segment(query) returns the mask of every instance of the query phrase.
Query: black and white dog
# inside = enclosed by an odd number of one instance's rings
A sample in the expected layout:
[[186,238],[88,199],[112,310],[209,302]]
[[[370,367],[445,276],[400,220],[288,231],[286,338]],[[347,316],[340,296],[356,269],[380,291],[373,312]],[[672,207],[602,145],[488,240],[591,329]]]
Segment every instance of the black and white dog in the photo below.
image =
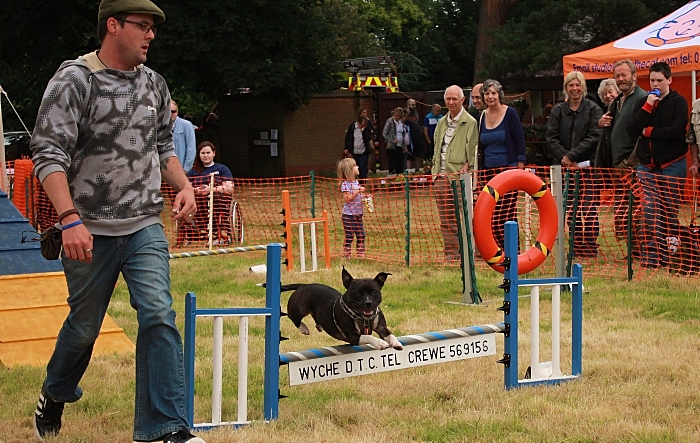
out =
[[[316,329],[320,332],[324,331],[334,338],[355,345],[368,344],[376,349],[386,349],[390,347],[400,350],[404,348],[387,327],[385,318],[379,306],[382,300],[381,290],[390,273],[379,272],[374,279],[355,279],[343,268],[342,279],[346,292],[342,294],[334,288],[321,284],[300,284],[282,285],[282,291],[296,291],[291,295],[287,306],[288,316],[302,334],[309,335],[309,329],[301,319],[310,314],[316,323]],[[373,331],[377,333],[380,338],[372,336]]]

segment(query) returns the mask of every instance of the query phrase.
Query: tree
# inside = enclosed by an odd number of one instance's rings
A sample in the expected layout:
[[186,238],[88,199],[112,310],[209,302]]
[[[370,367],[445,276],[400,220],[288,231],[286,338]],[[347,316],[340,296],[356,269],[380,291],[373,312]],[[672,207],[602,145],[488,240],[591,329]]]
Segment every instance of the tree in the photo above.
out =
[[[292,109],[307,101],[315,93],[325,93],[337,88],[340,68],[339,62],[347,51],[348,40],[339,45],[336,23],[345,6],[340,0],[298,0],[291,2],[284,0],[259,0],[254,2],[237,0],[211,0],[197,4],[197,14],[192,14],[192,2],[188,0],[174,0],[163,4],[167,19],[158,38],[149,64],[164,75],[171,87],[202,92],[215,99],[221,93],[237,94],[244,90],[256,95],[273,95]],[[348,22],[355,25],[352,15]]]
[[[0,85],[6,90],[24,121],[32,129],[42,94],[48,81],[63,60],[76,57],[95,48],[98,44],[96,33],[97,2],[90,0],[68,0],[60,2],[47,2],[40,0],[14,0],[3,2],[0,17]],[[2,109],[5,131],[23,129],[10,107],[5,104]]]
[[[257,95],[273,95],[292,109],[307,101],[313,94],[333,91],[340,83],[343,59],[365,51],[376,54],[384,48],[370,31],[369,22],[355,3],[347,0],[211,0],[196,3],[191,0],[159,1],[166,15],[167,21],[159,26],[159,32],[151,47],[148,64],[166,78],[175,98],[200,110],[209,108],[222,93],[239,93],[244,87]],[[98,3],[94,0],[67,0],[60,2],[48,2],[41,0],[5,0],[0,18],[0,84],[10,95],[27,125],[32,125],[46,84],[62,61],[80,56],[100,47],[95,31]],[[8,106],[3,106],[3,116],[6,130],[21,128]]]
[[664,2],[657,2],[653,0],[591,0],[585,3],[578,0],[522,0],[512,7],[505,24],[493,32],[494,41],[488,51],[484,71],[487,76],[501,78],[506,76],[527,77],[545,72],[557,75],[562,73],[562,59],[565,54],[576,52],[595,47],[620,38],[643,27],[683,5],[686,0],[672,0]]
[[476,45],[476,54],[474,66],[474,81],[482,81],[485,77],[485,69],[487,54],[494,49],[495,37],[493,33],[504,24],[512,6],[521,0],[481,0],[477,40]]
[[467,86],[471,84],[473,75],[477,29],[478,9],[478,3],[473,0],[419,0],[417,3],[424,12],[431,26],[424,36],[418,38],[415,56],[420,59],[427,72],[417,90],[441,90],[452,84]]

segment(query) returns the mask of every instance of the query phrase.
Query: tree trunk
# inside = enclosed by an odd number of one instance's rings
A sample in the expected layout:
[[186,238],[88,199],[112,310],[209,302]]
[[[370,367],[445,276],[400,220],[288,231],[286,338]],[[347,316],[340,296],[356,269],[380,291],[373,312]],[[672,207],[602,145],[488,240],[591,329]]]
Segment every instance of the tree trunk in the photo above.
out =
[[481,82],[488,74],[485,70],[485,62],[488,52],[492,48],[494,40],[493,33],[496,29],[504,24],[510,8],[520,0],[482,0],[480,7],[476,49],[475,54],[474,77],[474,84]]

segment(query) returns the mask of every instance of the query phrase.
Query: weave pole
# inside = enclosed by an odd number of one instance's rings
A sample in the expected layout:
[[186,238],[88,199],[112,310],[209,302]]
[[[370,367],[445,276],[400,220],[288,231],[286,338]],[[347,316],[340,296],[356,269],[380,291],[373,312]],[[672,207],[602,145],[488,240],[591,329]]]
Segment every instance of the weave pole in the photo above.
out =
[[316,223],[322,223],[324,235],[324,259],[326,269],[330,269],[331,265],[330,254],[330,239],[328,213],[324,209],[322,217],[318,218],[300,219],[292,219],[291,214],[291,210],[290,195],[288,190],[282,190],[283,215],[284,219],[282,225],[284,228],[283,236],[286,242],[286,249],[287,271],[293,271],[292,226],[297,225],[299,230],[299,243],[301,267],[301,272],[306,272],[306,262],[304,242],[304,225],[310,225],[311,237],[312,272],[317,270]]

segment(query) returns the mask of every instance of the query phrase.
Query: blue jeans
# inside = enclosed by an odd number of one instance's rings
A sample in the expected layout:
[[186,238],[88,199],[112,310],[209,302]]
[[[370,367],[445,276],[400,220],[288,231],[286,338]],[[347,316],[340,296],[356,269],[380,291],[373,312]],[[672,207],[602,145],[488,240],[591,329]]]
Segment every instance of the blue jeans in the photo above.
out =
[[353,154],[353,158],[354,158],[359,169],[359,179],[366,179],[368,176],[368,165],[369,153],[370,152],[366,151],[361,154]]
[[185,395],[182,341],[175,323],[175,312],[172,307],[168,245],[162,226],[155,224],[129,235],[121,236],[93,236],[93,260],[90,264],[62,257],[69,293],[68,303],[70,311],[59,333],[54,352],[48,365],[44,389],[54,401],[74,402],[81,398],[82,390],[78,385],[87,367],[118,277],[121,271],[130,292],[130,304],[137,311],[138,329],[136,352],[136,382],[134,440],[151,440],[170,432],[174,432],[189,426],[185,417]]
[[678,214],[683,183],[683,179],[686,178],[686,159],[684,157],[663,168],[657,167],[652,169],[640,164],[637,169],[643,195],[641,204],[642,208],[641,233],[640,239],[641,253],[641,263],[645,266],[653,266],[666,265],[668,261],[668,252],[667,237],[679,234],[673,234],[672,230],[679,227]]
[[[566,222],[569,229],[569,235],[574,237],[573,248],[573,254],[577,257],[596,257],[598,250],[597,238],[599,234],[598,205],[596,187],[596,177],[590,168],[582,168],[576,170],[580,177],[578,190],[576,189],[575,178],[575,173],[570,173],[569,184],[569,194],[567,197],[567,218]],[[578,200],[575,224],[572,231],[571,223],[573,214],[573,208],[576,190],[578,193]]]

